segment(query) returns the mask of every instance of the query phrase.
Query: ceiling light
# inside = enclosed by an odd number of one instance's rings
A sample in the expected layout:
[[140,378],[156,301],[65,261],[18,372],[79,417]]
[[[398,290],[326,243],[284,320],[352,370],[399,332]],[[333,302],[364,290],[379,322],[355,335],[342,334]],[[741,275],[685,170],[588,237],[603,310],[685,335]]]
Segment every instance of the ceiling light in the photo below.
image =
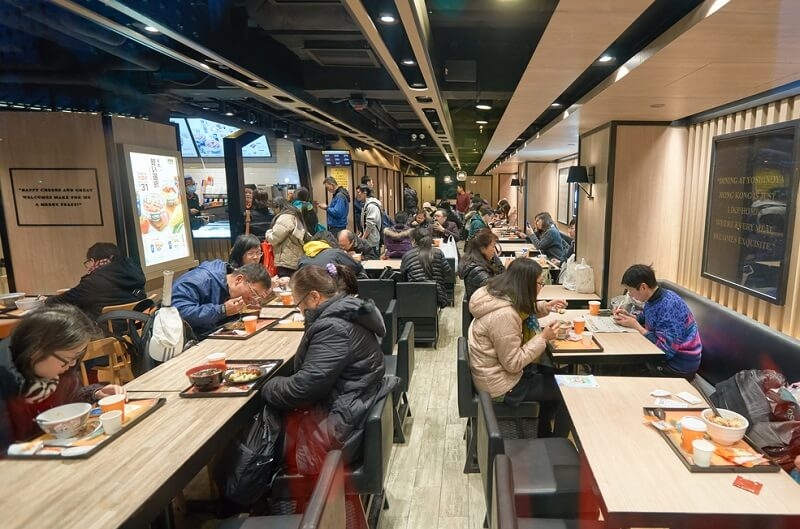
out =
[[416,61],[412,59],[409,58],[401,60],[401,64],[402,64],[406,66],[412,66],[416,65]]
[[233,112],[229,111],[228,111],[223,114],[226,116],[233,116],[234,114]]
[[150,33],[159,33],[159,30],[156,28],[152,26],[146,25],[148,26],[144,26],[144,30]]
[[615,57],[605,54],[598,59],[598,62],[602,63],[606,63],[611,62],[615,60]]
[[202,63],[201,62],[200,66],[205,69],[210,70],[211,68],[208,64]]
[[481,125],[487,125],[488,123],[488,121],[484,120],[476,120],[475,123]]
[[385,24],[392,24],[396,22],[397,20],[395,16],[389,13],[384,13],[379,16],[379,21]]
[[550,105],[551,108],[561,108],[563,105],[561,103],[555,102]]
[[411,86],[417,88],[425,88],[425,84],[420,82],[414,82],[416,83],[412,83]]
[[490,110],[492,109],[491,105],[488,104],[484,102],[477,102],[475,106],[476,109],[481,110]]

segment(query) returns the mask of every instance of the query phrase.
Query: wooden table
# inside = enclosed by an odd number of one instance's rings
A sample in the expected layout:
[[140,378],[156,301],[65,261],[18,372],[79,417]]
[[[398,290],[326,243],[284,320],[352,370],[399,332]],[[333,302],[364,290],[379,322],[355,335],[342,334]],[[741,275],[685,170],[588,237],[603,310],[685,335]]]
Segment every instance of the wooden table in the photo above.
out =
[[[286,362],[292,358],[302,337],[302,332],[272,331],[267,330],[248,340],[205,340],[176,358],[143,375],[127,385],[131,398],[161,396],[168,400],[163,406],[109,445],[85,460],[0,460],[0,509],[4,529],[64,527],[87,529],[101,529],[121,527],[146,527],[241,427],[249,423],[260,402],[256,394],[240,398],[183,399],[177,393],[189,385],[184,373],[187,368],[204,361],[206,355],[215,351],[226,351],[230,358],[270,359],[281,358]],[[132,392],[145,390],[160,390],[154,393]]]
[[402,262],[402,259],[380,259],[364,261],[361,263],[366,273],[371,277],[377,277],[384,268],[389,267],[394,271],[400,271]]
[[[544,285],[540,291],[537,298],[546,300],[559,299],[563,299],[569,302],[578,302],[576,303],[569,303],[570,308],[587,308],[589,300],[601,300],[600,296],[595,293],[580,293],[566,289],[561,285]],[[583,307],[572,307],[572,304],[583,305]]]
[[697,390],[683,379],[618,377],[596,377],[599,388],[560,388],[574,424],[582,454],[589,464],[602,499],[603,514],[608,527],[659,527],[713,529],[727,527],[762,529],[800,527],[800,486],[786,473],[749,473],[744,476],[765,484],[759,496],[731,486],[737,473],[690,473],[655,429],[642,423],[643,407],[653,403],[652,390],[662,389],[675,393],[686,391],[701,398]]

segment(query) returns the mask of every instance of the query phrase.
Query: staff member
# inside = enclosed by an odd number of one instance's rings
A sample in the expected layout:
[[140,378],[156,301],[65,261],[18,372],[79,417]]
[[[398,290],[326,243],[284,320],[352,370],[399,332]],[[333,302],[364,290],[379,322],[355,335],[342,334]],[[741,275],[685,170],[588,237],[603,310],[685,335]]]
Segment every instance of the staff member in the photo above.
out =
[[192,230],[198,229],[204,225],[202,218],[200,218],[200,214],[204,207],[199,203],[199,198],[196,192],[196,184],[191,176],[184,177],[187,201],[187,206],[190,216],[190,225]]

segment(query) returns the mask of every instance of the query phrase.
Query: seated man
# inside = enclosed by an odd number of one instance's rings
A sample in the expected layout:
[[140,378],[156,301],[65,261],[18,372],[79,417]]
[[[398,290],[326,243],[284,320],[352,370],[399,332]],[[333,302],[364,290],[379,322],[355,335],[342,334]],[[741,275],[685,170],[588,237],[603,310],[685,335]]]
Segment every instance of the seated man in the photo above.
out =
[[456,242],[459,240],[459,228],[455,223],[448,220],[447,212],[441,209],[434,212],[434,221],[431,225],[434,237],[446,239],[452,236]]
[[682,377],[692,380],[699,367],[701,359],[702,345],[694,316],[688,306],[675,292],[659,287],[652,266],[637,264],[628,268],[623,275],[622,282],[634,304],[644,308],[638,319],[623,309],[616,309],[614,316],[615,322],[622,326],[635,329],[666,353],[663,361],[646,364],[649,374],[657,376]]
[[172,305],[177,308],[182,318],[187,321],[198,336],[212,330],[225,319],[238,314],[249,305],[258,305],[260,299],[270,296],[271,281],[266,269],[259,263],[247,264],[237,269],[232,269],[224,260],[205,261],[198,267],[182,275],[175,283],[172,290]]
[[362,261],[378,259],[378,255],[375,248],[370,245],[367,241],[359,237],[353,232],[349,230],[341,230],[338,235],[338,239],[339,247],[346,252],[360,254]]

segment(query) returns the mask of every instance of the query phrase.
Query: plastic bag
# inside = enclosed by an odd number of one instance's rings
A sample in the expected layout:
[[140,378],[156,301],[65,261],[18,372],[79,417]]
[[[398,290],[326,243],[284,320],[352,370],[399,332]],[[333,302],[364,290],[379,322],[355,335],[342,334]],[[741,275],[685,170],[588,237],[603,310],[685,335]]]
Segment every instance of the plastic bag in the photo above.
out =
[[592,268],[586,264],[585,259],[582,259],[581,263],[575,267],[574,275],[575,279],[575,290],[579,293],[595,293],[594,277]]
[[440,249],[444,255],[445,258],[452,258],[454,261],[454,270],[458,270],[458,264],[459,258],[457,246],[456,242],[454,237],[450,236],[447,240],[443,240],[440,246]]
[[275,260],[274,251],[272,245],[267,241],[263,241],[261,244],[263,256],[263,264],[266,269],[271,277],[277,276],[277,268],[275,264]]
[[573,253],[561,267],[561,269],[558,282],[563,285],[565,289],[573,291],[575,290],[574,270],[577,265],[574,254]]

